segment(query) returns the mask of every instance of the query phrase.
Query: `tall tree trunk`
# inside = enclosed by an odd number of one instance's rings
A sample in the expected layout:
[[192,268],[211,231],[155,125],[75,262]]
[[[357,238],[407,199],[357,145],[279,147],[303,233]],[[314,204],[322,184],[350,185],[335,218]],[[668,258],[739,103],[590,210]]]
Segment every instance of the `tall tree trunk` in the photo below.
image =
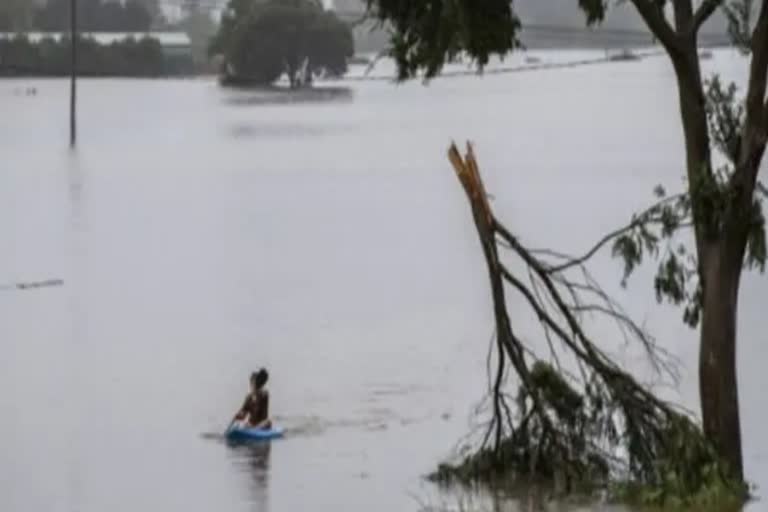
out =
[[741,268],[741,256],[744,249],[728,244],[733,241],[723,240],[708,248],[702,270],[705,284],[704,289],[699,360],[699,384],[704,433],[708,440],[713,443],[722,459],[727,463],[730,476],[743,480],[743,473],[736,354],[736,331],[738,296]]
[[680,107],[685,139],[688,184],[691,200],[699,270],[703,293],[700,357],[700,388],[704,429],[706,436],[716,447],[734,477],[743,478],[736,362],[736,330],[738,291],[742,266],[748,238],[748,227],[756,180],[768,137],[768,103],[765,98],[768,75],[768,0],[760,0],[761,8],[750,39],[751,60],[744,127],[741,136],[741,154],[727,186],[728,204],[725,211],[715,211],[721,207],[704,194],[700,194],[702,183],[713,183],[710,138],[705,109],[705,99],[697,48],[698,30],[724,2],[720,0],[699,2],[695,10],[693,0],[677,0],[673,1],[675,27],[670,25],[659,2],[652,0],[631,0],[648,27],[663,45],[673,63],[678,83]]
[[[710,139],[706,113],[706,103],[697,51],[696,40],[690,42],[672,60],[677,79],[679,104],[685,144],[687,177],[689,190],[697,183],[702,183],[702,179],[711,174],[711,156]],[[692,198],[692,211],[694,219],[698,219],[694,227],[697,254],[701,263],[705,255],[705,244],[708,230],[706,215],[707,205]]]
[[[696,184],[711,180],[712,169],[710,141],[705,108],[705,99],[695,40],[685,41],[680,55],[673,61],[678,81],[680,109],[686,148],[687,173],[692,201],[699,272],[703,288],[703,297],[699,360],[699,386],[704,434],[713,444],[734,478],[743,479],[743,473],[736,361],[736,327],[738,294],[744,251],[746,244],[746,232],[739,228],[728,233],[713,218],[713,205],[707,195],[699,195]],[[722,213],[729,217],[724,224],[730,226],[737,224],[745,210],[737,207]]]

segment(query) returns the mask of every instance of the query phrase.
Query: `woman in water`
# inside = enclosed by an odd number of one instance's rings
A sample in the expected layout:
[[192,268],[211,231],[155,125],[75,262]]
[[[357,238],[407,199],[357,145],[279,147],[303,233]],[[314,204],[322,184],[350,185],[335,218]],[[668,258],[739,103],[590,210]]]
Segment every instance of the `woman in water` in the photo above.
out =
[[267,429],[271,429],[271,422],[269,418],[269,396],[268,391],[264,387],[268,379],[268,373],[266,369],[262,368],[257,372],[252,373],[250,377],[250,383],[251,391],[246,397],[242,406],[235,416],[232,422],[239,421],[240,426],[246,428]]

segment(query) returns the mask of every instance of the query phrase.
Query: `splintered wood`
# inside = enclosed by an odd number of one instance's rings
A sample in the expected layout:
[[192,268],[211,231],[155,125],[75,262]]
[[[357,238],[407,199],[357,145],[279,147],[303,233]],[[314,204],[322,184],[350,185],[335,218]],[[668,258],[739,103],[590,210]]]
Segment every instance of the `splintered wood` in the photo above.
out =
[[454,143],[452,144],[448,152],[449,159],[467,195],[476,217],[480,216],[476,221],[481,220],[487,230],[491,233],[494,224],[493,217],[488,198],[473,151],[472,145],[468,142],[466,155],[463,159]]

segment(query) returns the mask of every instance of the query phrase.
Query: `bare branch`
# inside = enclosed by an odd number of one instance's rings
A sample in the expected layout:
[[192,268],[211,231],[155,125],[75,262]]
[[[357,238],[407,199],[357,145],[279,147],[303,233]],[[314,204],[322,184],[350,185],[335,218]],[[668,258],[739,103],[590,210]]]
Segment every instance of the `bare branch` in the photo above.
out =
[[539,321],[551,329],[561,340],[568,347],[581,359],[589,359],[589,355],[580,347],[574,343],[570,336],[565,331],[546,311],[539,303],[528,288],[505,267],[501,265],[500,270],[505,279],[524,296],[528,303],[538,316]]
[[49,280],[29,282],[20,282],[14,283],[0,284],[0,290],[10,290],[14,289],[21,290],[26,290],[42,288],[49,287],[55,287],[63,285],[63,280],[59,279],[49,279]]
[[[761,162],[768,138],[768,104],[766,100],[766,87],[768,83],[768,0],[762,0],[760,10],[750,42],[752,56],[749,75],[746,99],[746,114],[739,161],[731,177],[731,188],[737,195],[734,200],[745,212],[752,203]],[[737,226],[738,229],[731,231],[739,236],[746,236],[743,226]],[[732,221],[737,224],[743,224],[740,218]]]
[[704,0],[695,13],[693,18],[693,22],[688,30],[694,33],[697,33],[706,21],[713,15],[717,8],[723,5],[725,0]]
[[680,40],[667,20],[662,10],[657,3],[651,0],[631,0],[648,27],[654,35],[660,41],[671,57],[676,58],[680,53]]
[[657,218],[649,218],[653,213],[658,211],[662,207],[684,198],[686,194],[678,194],[664,198],[634,217],[630,223],[607,234],[598,241],[594,246],[581,256],[575,257],[570,257],[562,253],[549,250],[540,250],[534,251],[544,254],[549,254],[559,258],[569,260],[549,267],[549,271],[553,273],[562,272],[572,267],[579,266],[591,258],[608,243],[622,235],[642,225],[650,222],[659,224],[661,220]]
[[763,0],[751,41],[752,58],[751,62],[746,101],[746,114],[744,138],[742,148],[741,169],[736,170],[747,174],[746,179],[750,199],[759,169],[759,162],[750,162],[751,158],[762,158],[762,151],[755,155],[757,149],[765,147],[768,128],[768,103],[766,103],[766,84],[768,77],[768,0]]

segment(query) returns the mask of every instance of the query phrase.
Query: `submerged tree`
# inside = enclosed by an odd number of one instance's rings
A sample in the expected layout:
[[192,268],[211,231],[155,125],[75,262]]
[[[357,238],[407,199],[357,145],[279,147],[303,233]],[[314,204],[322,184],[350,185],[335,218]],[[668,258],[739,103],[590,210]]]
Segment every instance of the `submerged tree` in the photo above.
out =
[[[678,196],[668,197],[658,188],[659,204],[636,216],[626,228],[609,235],[594,249],[613,242],[614,254],[625,260],[624,282],[646,255],[659,257],[659,270],[654,283],[658,298],[684,306],[684,320],[693,327],[700,326],[699,377],[704,437],[722,462],[723,477],[743,481],[743,472],[736,364],[736,318],[739,287],[744,266],[764,267],[766,252],[760,186],[757,178],[768,135],[768,105],[765,88],[768,78],[768,0],[760,0],[756,19],[751,0],[704,0],[695,5],[694,0],[629,0],[665,51],[674,68],[686,153],[687,190]],[[367,0],[372,13],[392,28],[391,53],[398,65],[400,80],[423,73],[426,78],[437,76],[445,63],[462,53],[469,56],[482,68],[492,55],[504,55],[519,46],[518,33],[522,25],[509,0],[468,1],[424,0]],[[738,101],[734,86],[723,87],[717,79],[703,80],[696,41],[702,25],[720,8],[725,10],[735,42],[751,58],[745,102]],[[624,409],[627,420],[638,414],[645,426],[626,440],[642,452],[654,453],[654,436],[666,428],[659,418],[667,415],[651,396],[632,389],[632,394],[641,393],[643,402]],[[608,4],[603,0],[578,0],[589,26],[602,21]],[[612,394],[625,385],[605,360],[593,367]],[[534,381],[532,373],[514,361],[512,349],[505,349],[528,394]],[[692,230],[695,243],[693,251],[672,246],[676,235],[686,228]],[[567,335],[583,340],[576,317],[569,317]],[[590,346],[573,346],[570,351],[593,358]],[[546,420],[536,428],[550,430]],[[545,408],[533,399],[534,410]],[[550,268],[548,279],[559,278]],[[539,366],[538,376],[550,375]],[[505,239],[514,246],[511,233]],[[571,262],[582,263],[587,257]]]
[[331,76],[339,76],[346,72],[348,59],[353,55],[353,40],[351,30],[331,12],[323,9],[322,5],[312,0],[230,0],[218,32],[211,45],[210,52],[222,54],[225,60],[224,77],[232,80],[267,85],[272,83],[285,74],[293,88],[310,83],[313,77],[321,73]]

